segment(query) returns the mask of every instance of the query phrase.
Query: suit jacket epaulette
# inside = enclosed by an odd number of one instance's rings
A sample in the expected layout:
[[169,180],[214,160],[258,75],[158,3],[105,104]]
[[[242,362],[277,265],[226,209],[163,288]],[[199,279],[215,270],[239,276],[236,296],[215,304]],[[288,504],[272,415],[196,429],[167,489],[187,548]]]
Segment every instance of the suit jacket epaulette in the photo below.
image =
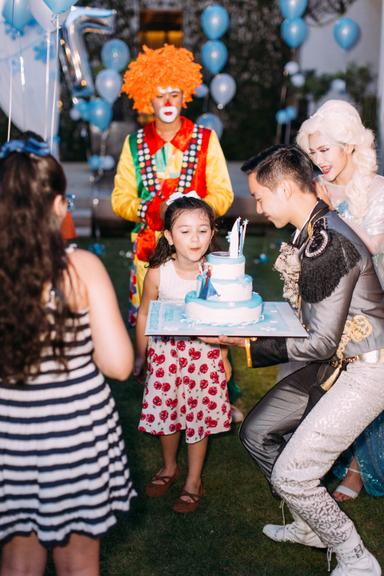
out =
[[355,267],[360,259],[360,254],[352,242],[344,236],[334,230],[328,229],[326,218],[320,218],[313,224],[313,232],[305,247],[302,258],[300,278],[299,279],[299,290],[303,300],[309,303],[314,303],[319,302],[330,296],[338,285],[342,277]]

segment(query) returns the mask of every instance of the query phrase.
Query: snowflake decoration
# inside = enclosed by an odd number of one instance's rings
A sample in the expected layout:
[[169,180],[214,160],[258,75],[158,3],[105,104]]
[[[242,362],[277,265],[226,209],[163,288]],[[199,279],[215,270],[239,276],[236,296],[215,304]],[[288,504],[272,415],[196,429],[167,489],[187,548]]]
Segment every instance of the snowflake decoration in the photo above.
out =
[[[46,41],[41,41],[38,45],[34,46],[34,53],[35,51],[34,57],[35,61],[39,61],[46,62],[47,56],[47,45]],[[53,59],[55,54],[55,50],[53,46],[51,44],[49,58],[51,60]]]
[[13,40],[17,39],[19,37],[24,35],[24,32],[19,30],[13,26],[7,23],[5,23],[5,32],[7,36],[8,36]]

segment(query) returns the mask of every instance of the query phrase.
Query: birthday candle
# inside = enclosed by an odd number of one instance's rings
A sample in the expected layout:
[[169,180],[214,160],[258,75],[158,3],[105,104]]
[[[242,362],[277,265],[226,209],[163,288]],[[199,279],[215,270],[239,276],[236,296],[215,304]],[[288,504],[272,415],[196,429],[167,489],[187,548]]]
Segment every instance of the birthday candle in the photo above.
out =
[[243,255],[243,250],[245,238],[246,229],[247,227],[248,221],[249,220],[245,219],[242,224],[240,231],[240,244],[239,255]]
[[239,253],[239,234],[240,220],[240,216],[235,222],[230,233],[230,235],[229,256],[232,258],[237,258]]

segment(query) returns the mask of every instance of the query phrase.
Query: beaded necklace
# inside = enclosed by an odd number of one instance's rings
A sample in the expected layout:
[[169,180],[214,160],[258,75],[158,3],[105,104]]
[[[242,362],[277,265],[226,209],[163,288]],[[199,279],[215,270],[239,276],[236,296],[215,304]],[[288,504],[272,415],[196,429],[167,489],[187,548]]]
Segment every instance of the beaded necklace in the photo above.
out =
[[[163,198],[161,191],[161,185],[156,175],[156,165],[155,156],[150,156],[149,148],[144,137],[144,130],[140,129],[137,133],[137,145],[139,166],[143,184],[150,194],[150,197],[146,200],[151,200],[156,196]],[[193,130],[192,135],[187,148],[183,154],[181,170],[178,183],[175,192],[184,193],[187,188],[191,185],[193,175],[196,169],[198,158],[198,154],[201,148],[203,135],[203,127],[195,124]]]

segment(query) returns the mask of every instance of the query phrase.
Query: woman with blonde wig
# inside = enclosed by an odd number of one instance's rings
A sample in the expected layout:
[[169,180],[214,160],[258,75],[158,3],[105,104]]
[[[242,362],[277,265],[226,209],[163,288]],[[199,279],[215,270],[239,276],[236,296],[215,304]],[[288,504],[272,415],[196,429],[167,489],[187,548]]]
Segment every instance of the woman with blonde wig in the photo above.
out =
[[[383,260],[384,242],[384,178],[378,175],[374,136],[371,130],[365,128],[357,111],[351,104],[340,100],[329,100],[319,108],[317,112],[302,124],[297,137],[297,142],[309,155],[321,172],[317,182],[319,195],[333,207],[340,215],[359,235],[371,252],[380,281],[384,286],[384,264]],[[384,415],[380,415],[364,432],[356,441],[344,458],[349,465],[338,464],[333,471],[343,480],[333,493],[334,498],[339,501],[352,499],[357,497],[362,487],[371,495],[384,496]]]

